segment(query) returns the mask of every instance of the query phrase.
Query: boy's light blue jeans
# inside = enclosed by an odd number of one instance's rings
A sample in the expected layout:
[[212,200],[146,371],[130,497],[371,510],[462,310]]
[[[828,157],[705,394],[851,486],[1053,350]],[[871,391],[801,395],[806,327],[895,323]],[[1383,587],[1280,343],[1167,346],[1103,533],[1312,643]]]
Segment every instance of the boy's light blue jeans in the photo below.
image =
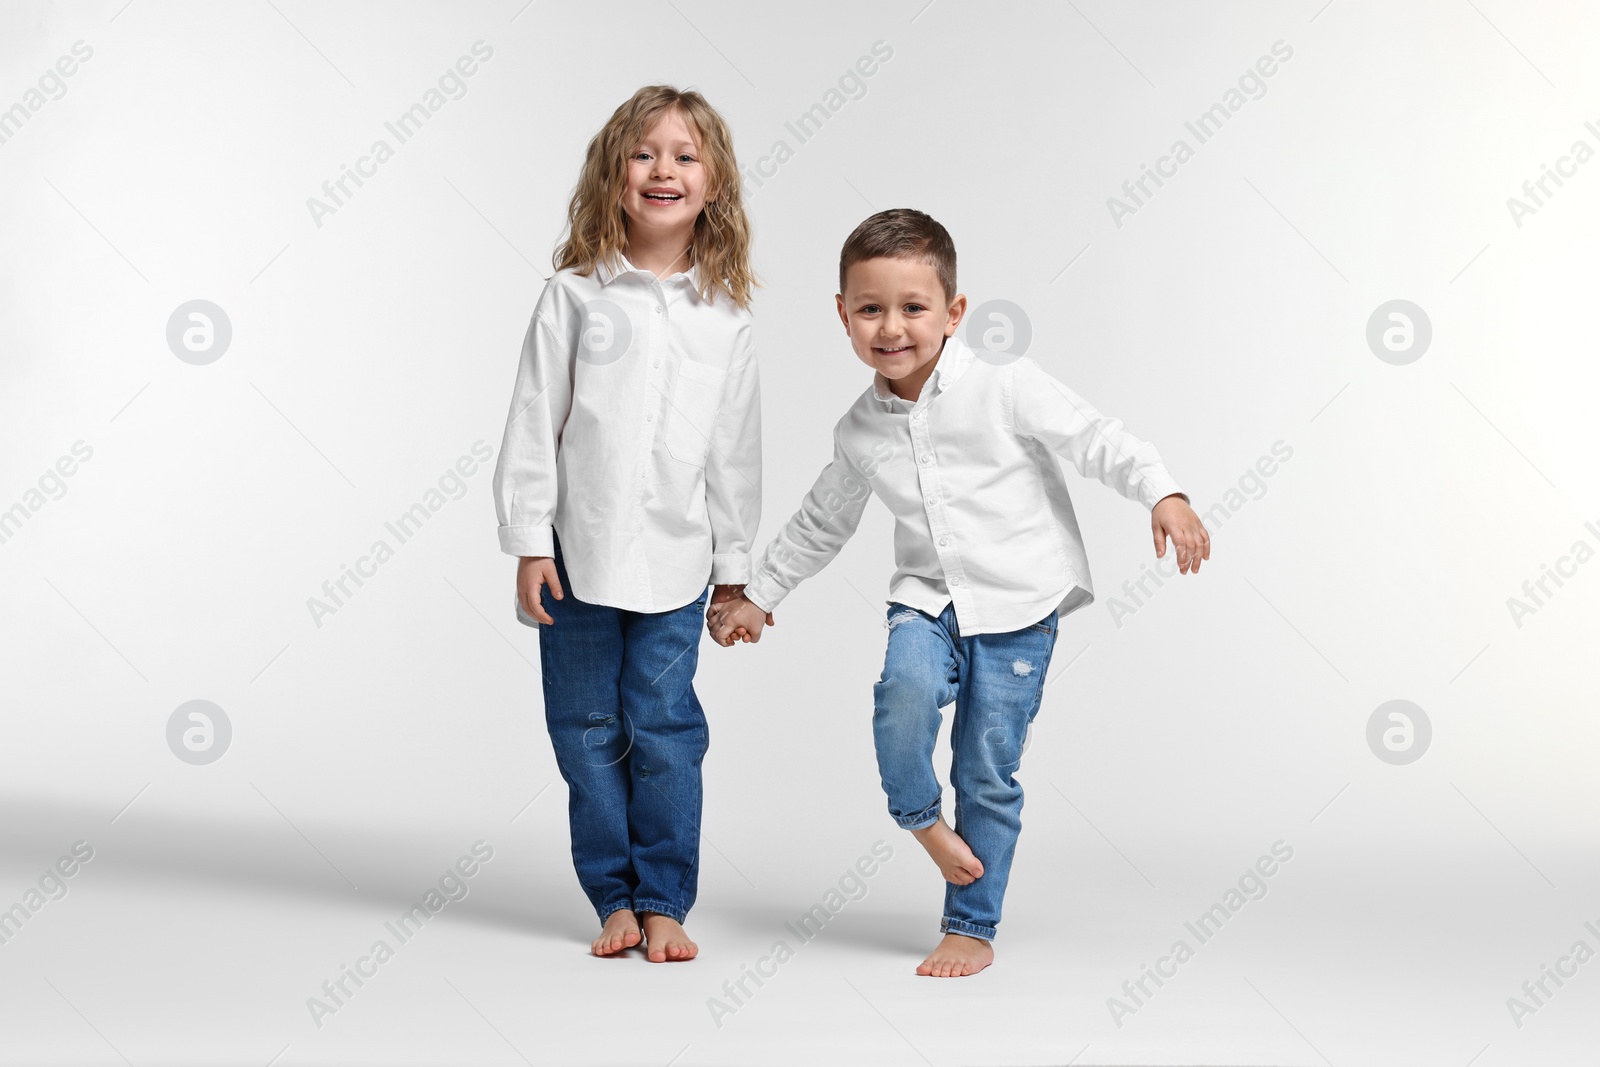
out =
[[884,672],[874,688],[874,739],[882,783],[893,819],[908,831],[930,826],[941,817],[941,787],[931,763],[943,707],[954,702],[951,779],[955,795],[954,827],[983,865],[984,874],[969,885],[947,884],[941,931],[990,940],[994,939],[1020,827],[1023,790],[1015,778],[1028,728],[1037,713],[1058,628],[1055,612],[1021,631],[964,637],[959,633],[954,607],[949,606],[937,617],[895,602],[888,609],[889,631]]
[[555,623],[538,627],[545,713],[558,767],[568,786],[572,855],[579,880],[602,922],[621,908],[662,914],[682,923],[696,898],[702,798],[701,764],[708,747],[708,723],[693,688],[709,588],[690,604],[664,613],[634,612],[583,602],[573,594],[557,539],[553,556],[565,596],[559,600],[545,591],[541,603]]

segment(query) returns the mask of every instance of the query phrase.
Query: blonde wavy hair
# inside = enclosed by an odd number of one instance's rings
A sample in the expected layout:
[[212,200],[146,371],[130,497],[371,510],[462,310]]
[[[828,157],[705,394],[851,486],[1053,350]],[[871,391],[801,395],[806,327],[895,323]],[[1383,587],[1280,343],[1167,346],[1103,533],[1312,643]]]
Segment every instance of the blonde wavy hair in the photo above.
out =
[[663,113],[675,109],[695,134],[708,175],[708,201],[696,221],[691,245],[693,261],[700,268],[702,298],[714,301],[716,289],[726,294],[741,308],[748,308],[754,286],[759,284],[750,266],[750,225],[743,205],[740,176],[729,130],[724,121],[699,92],[656,85],[643,87],[618,108],[588,144],[585,161],[568,209],[567,236],[552,257],[557,271],[574,267],[579,274],[590,275],[600,261],[615,262],[627,245],[627,218],[622,206],[627,180],[627,160],[651,124]]

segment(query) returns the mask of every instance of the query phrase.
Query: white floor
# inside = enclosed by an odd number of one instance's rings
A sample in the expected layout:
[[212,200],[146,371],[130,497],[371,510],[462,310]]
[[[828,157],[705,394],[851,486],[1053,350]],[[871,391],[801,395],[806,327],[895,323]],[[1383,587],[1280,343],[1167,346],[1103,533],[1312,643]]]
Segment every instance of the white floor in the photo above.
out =
[[[1035,790],[995,966],[975,979],[918,979],[912,968],[933,941],[940,894],[932,866],[909,839],[883,834],[896,852],[809,942],[786,926],[817,903],[874,842],[857,834],[829,848],[823,828],[797,853],[739,847],[737,869],[714,842],[705,850],[701,902],[691,919],[703,956],[686,966],[587,957],[593,926],[569,868],[559,785],[492,829],[459,825],[362,830],[335,821],[271,816],[264,791],[250,796],[270,820],[241,819],[225,809],[181,811],[144,796],[123,810],[7,800],[0,902],[9,907],[78,839],[90,842],[95,855],[0,948],[0,1062],[7,1064],[598,1064],[1251,1064],[1437,1064],[1443,1067],[1593,1063],[1600,997],[1600,965],[1584,967],[1517,1028],[1504,1002],[1577,940],[1600,943],[1556,902],[1564,897],[1491,831],[1466,846],[1426,840],[1352,849],[1335,830],[1338,804],[1313,823],[1296,814],[1294,856],[1204,944],[1186,928],[1266,850],[1215,844],[1126,857],[1049,787]],[[495,850],[451,901],[404,943],[387,927],[479,838]],[[1107,1006],[1121,988],[1182,938],[1195,953],[1119,1023]],[[337,1005],[320,988],[382,939],[394,953]],[[1558,857],[1543,850],[1542,864],[1593,885],[1594,857]],[[758,985],[747,976],[781,939],[793,952]],[[313,1020],[310,997],[337,1009]],[[745,981],[737,1001],[723,986]]]

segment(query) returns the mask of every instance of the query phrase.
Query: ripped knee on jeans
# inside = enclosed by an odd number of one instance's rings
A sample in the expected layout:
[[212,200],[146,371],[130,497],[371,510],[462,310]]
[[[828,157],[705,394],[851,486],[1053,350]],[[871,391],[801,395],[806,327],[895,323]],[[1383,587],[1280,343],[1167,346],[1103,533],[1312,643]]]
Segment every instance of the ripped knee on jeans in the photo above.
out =
[[887,629],[891,631],[901,624],[915,620],[918,617],[915,611],[907,609],[899,611],[888,617],[885,624]]

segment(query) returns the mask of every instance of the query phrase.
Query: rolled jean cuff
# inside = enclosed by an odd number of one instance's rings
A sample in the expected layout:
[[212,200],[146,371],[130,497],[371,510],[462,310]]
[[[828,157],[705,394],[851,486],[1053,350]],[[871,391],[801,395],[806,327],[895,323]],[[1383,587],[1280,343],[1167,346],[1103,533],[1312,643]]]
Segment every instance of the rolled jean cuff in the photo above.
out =
[[920,830],[932,825],[941,818],[941,799],[936,799],[932,805],[920,812],[904,816],[896,815],[891,811],[891,815],[901,828],[909,830]]
[[992,926],[983,926],[961,920],[944,917],[941,922],[941,932],[958,934],[990,941],[994,940],[996,933],[996,928]]
[[599,912],[599,918],[602,925],[609,919],[611,915],[620,910],[630,909],[633,906],[627,901],[622,901],[608,905]]
[[644,913],[654,913],[664,915],[681,924],[685,919],[687,914],[686,910],[659,900],[639,898],[635,900],[632,905],[634,912],[642,917]]

